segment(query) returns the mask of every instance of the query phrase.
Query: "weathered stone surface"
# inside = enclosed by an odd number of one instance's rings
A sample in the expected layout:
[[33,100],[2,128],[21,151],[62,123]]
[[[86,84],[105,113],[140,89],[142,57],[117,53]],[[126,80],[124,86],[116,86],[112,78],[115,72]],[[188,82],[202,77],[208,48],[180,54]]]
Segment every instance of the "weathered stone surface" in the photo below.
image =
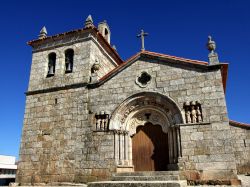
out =
[[135,187],[186,187],[187,185],[186,181],[107,181],[103,182],[98,182],[88,183],[88,187],[128,187],[126,186]]
[[230,147],[234,153],[235,157],[237,170],[239,174],[249,174],[250,172],[250,132],[248,129],[239,127],[230,126],[231,133],[232,135],[232,139],[233,143],[231,147]]
[[[234,177],[237,171],[241,173],[249,172],[249,154],[250,140],[249,131],[230,126],[228,118],[221,74],[221,70],[217,68],[209,70],[207,68],[201,69],[193,64],[173,62],[173,60],[145,56],[141,56],[104,82],[97,81],[118,66],[114,60],[93,36],[91,33],[82,33],[75,36],[67,37],[39,45],[33,49],[32,64],[25,111],[23,131],[20,149],[20,160],[18,166],[17,181],[23,184],[33,184],[58,182],[83,183],[99,180],[108,180],[113,172],[117,172],[119,167],[125,170],[133,170],[132,147],[131,141],[138,125],[145,125],[148,121],[154,125],[160,125],[163,131],[168,134],[168,169],[176,168],[184,172],[183,176],[189,180],[214,180],[225,177],[212,173],[214,172],[231,173],[230,178]],[[184,102],[191,103],[197,101],[201,105],[202,121],[186,124]],[[73,72],[65,75],[65,62],[64,51],[70,48],[74,50],[74,59]],[[52,52],[57,54],[55,75],[47,78],[48,55]],[[146,72],[152,78],[146,86],[139,86],[136,81],[142,72]],[[89,83],[93,73],[91,68],[95,63],[99,63],[100,69],[95,69],[97,84]],[[159,182],[159,186],[180,185],[175,183],[165,183]],[[134,185],[136,183],[123,183],[122,185]],[[106,115],[105,120],[97,117]],[[101,185],[98,183],[92,183],[89,185]],[[144,186],[150,184],[145,182]]]

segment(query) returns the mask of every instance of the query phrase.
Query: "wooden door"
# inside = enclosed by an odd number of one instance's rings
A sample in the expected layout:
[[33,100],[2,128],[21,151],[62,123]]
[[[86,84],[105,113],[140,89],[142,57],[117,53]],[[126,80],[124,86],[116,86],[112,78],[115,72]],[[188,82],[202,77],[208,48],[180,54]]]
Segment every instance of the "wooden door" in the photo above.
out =
[[161,126],[157,125],[153,125],[149,123],[148,122],[145,126],[141,126],[137,127],[137,133],[133,136],[132,141],[132,150],[133,162],[135,171],[162,171],[167,170],[168,158],[168,138],[167,134],[163,132]]

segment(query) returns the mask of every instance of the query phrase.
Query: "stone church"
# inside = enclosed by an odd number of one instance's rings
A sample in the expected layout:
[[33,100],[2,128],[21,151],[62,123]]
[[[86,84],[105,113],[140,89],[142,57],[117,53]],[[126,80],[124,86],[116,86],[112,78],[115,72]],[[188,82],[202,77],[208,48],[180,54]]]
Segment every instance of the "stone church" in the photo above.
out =
[[144,50],[144,38],[147,34],[142,31],[138,36],[142,41],[142,50],[124,62],[111,44],[111,31],[106,21],[101,22],[95,28],[91,15],[87,17],[83,28],[48,37],[45,26],[40,32],[39,38],[28,43],[32,48],[32,61],[29,84],[26,94],[26,103],[20,151],[20,160],[18,164],[17,182],[22,185],[47,185],[63,183],[85,183],[95,181],[113,180],[114,176],[124,178],[138,174],[144,175],[167,176],[172,172],[178,176],[180,180],[185,180],[190,184],[203,184],[215,182],[226,184],[240,184],[236,174],[250,174],[250,125],[229,120],[225,98],[228,69],[228,64],[219,62],[218,56],[215,50],[215,42],[209,37],[207,47],[209,51],[208,62],[193,60]]

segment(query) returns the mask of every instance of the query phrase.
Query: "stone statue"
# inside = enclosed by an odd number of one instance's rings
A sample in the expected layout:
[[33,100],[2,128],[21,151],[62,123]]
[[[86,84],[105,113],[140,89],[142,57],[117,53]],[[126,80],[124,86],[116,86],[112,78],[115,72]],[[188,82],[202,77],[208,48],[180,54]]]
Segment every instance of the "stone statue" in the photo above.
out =
[[191,123],[191,115],[189,114],[191,114],[189,110],[188,109],[187,107],[186,110],[185,115],[186,119],[186,123]]
[[191,105],[191,115],[192,123],[196,123],[197,121],[197,117],[195,107],[194,105]]
[[202,114],[200,108],[199,104],[198,106],[197,104],[196,116],[197,114],[197,122],[202,122]]

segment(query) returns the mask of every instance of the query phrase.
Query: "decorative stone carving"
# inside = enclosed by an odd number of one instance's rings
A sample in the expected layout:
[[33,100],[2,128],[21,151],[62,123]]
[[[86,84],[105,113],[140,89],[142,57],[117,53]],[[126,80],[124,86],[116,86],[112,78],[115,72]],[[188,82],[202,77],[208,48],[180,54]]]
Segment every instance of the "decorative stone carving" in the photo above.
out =
[[189,110],[189,105],[186,103],[184,103],[185,115],[186,123],[191,123],[191,112]]
[[163,132],[167,133],[170,126],[169,120],[166,115],[156,109],[152,108],[153,109],[148,108],[146,109],[144,109],[140,110],[130,117],[129,115],[129,117],[130,119],[126,121],[126,129],[129,129],[129,135],[131,136],[135,134],[136,133],[136,129],[138,126],[142,126],[149,122],[150,123],[154,125],[160,125],[162,128]]
[[39,36],[39,39],[45,39],[47,36],[47,30],[45,26],[41,29]]
[[151,75],[146,72],[141,72],[141,74],[137,76],[136,81],[135,81],[137,85],[139,85],[141,87],[145,87],[149,84],[150,84],[152,78]]
[[117,165],[124,168],[128,167],[129,168],[133,167],[132,152],[132,138],[135,133],[138,126],[142,126],[150,122],[153,125],[160,125],[163,132],[168,133],[169,155],[169,164],[174,164],[178,161],[178,156],[180,152],[178,144],[179,140],[178,129],[174,125],[177,123],[184,123],[182,117],[181,112],[177,105],[169,98],[163,95],[157,93],[151,92],[142,92],[134,95],[130,97],[121,104],[113,113],[110,121],[109,130],[112,130],[114,133],[114,156]]
[[86,18],[85,23],[85,28],[93,28],[94,27],[93,20],[91,15],[90,15]]
[[141,115],[146,119],[145,113],[150,113],[149,120],[154,120],[153,124],[154,123],[158,123],[159,125],[159,122],[155,122],[158,117],[151,112],[153,111],[157,111],[156,113],[160,115],[165,116],[166,120],[171,125],[173,125],[177,123],[183,123],[184,120],[182,118],[181,113],[179,109],[174,103],[171,99],[167,98],[164,96],[154,93],[148,92],[150,93],[144,93],[141,95],[140,93],[133,96],[133,97],[129,98],[121,104],[113,114],[110,123],[110,130],[114,130],[117,129],[122,130],[126,130],[130,131],[128,123],[133,123],[129,120],[135,120],[134,117],[137,120],[141,118],[140,114],[143,110],[144,114]]
[[218,55],[215,51],[216,47],[216,45],[215,41],[213,41],[211,36],[208,36],[207,48],[210,52],[208,56],[210,65],[218,64],[219,62]]
[[91,69],[91,73],[97,72],[100,68],[100,64],[98,60],[95,60],[95,62],[92,67]]
[[201,107],[200,103],[196,101],[196,108],[197,106],[196,110],[197,122],[202,122],[203,121],[202,116]]
[[208,36],[207,49],[212,53],[214,53],[216,48],[216,44],[215,41],[213,41],[211,36]]
[[184,104],[185,116],[186,123],[199,123],[203,121],[203,117],[202,112],[201,105],[197,100],[196,102],[192,101],[189,103],[185,102]]
[[196,123],[197,122],[197,118],[196,114],[195,105],[192,101],[190,105],[191,105],[191,119],[192,123]]
[[99,112],[101,113],[95,115],[95,130],[98,131],[106,131],[108,130],[109,122],[109,114],[107,114],[103,111]]
[[94,64],[92,65],[91,70],[91,75],[90,82],[93,83],[97,81],[98,77],[97,72],[100,68],[100,64],[98,60],[96,59]]

